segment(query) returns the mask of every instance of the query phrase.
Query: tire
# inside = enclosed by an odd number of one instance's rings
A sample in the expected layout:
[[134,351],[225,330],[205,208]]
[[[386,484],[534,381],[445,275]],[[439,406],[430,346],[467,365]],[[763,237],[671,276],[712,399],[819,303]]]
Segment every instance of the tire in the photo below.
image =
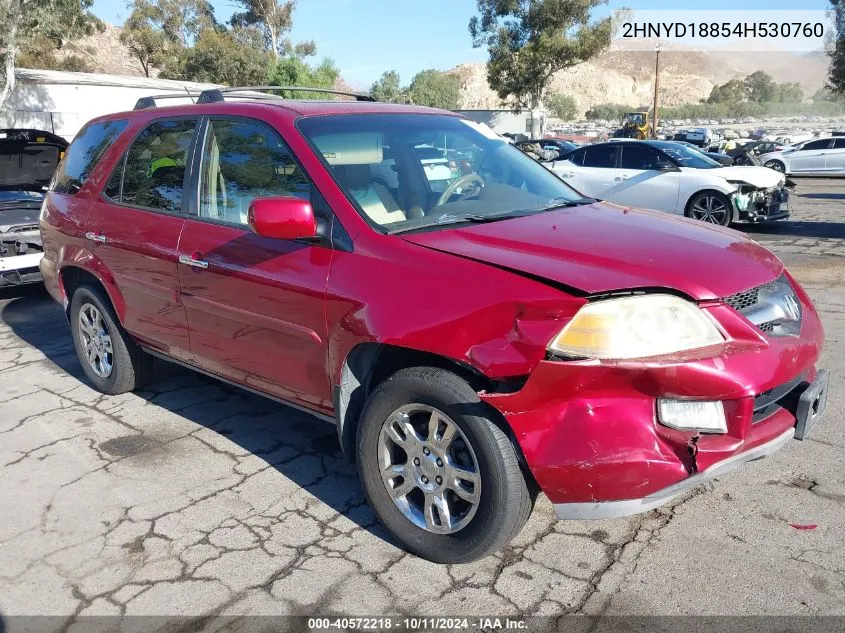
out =
[[772,169],[781,173],[785,173],[785,164],[778,160],[771,160],[766,162],[763,166]]
[[[435,368],[414,367],[399,370],[376,388],[365,405],[357,431],[357,460],[359,473],[367,499],[385,528],[409,551],[430,561],[447,564],[472,562],[498,551],[521,530],[533,510],[534,497],[524,477],[514,448],[506,434],[491,419],[491,412],[467,383],[451,372]],[[406,432],[407,453],[395,443],[389,429],[392,419],[417,423],[422,432],[427,431],[430,412],[438,417],[437,427],[445,438],[450,423],[456,427],[448,454],[440,452],[438,440],[427,433],[420,444]],[[464,483],[450,488],[446,482],[430,494],[449,500],[448,522],[435,503],[440,524],[433,523],[431,529],[420,523],[427,515],[427,499],[420,480],[438,472],[444,473],[436,483],[426,482],[437,488],[441,480]],[[478,498],[473,508],[453,491],[461,486],[466,493],[468,480],[452,478],[448,469],[460,460],[461,473],[477,468],[478,488],[472,485],[470,494]],[[398,466],[384,468],[385,459],[404,461],[404,469],[415,474],[408,479],[395,474]],[[426,470],[437,451],[443,458],[446,470]],[[387,487],[395,483],[394,490],[405,489],[406,481],[412,490],[395,502]],[[394,473],[392,482],[383,480],[382,470]],[[386,443],[390,445],[394,456],[387,457]],[[411,410],[404,419],[398,411]],[[431,447],[428,459],[422,454]]]
[[[98,288],[82,284],[74,290],[70,304],[70,322],[74,346],[86,377],[98,391],[110,395],[118,395],[138,389],[146,383],[151,373],[152,357],[141,350],[119,323],[111,303]],[[94,349],[96,361],[90,361],[86,350]],[[89,324],[93,322],[94,328],[84,326],[83,321]],[[99,335],[91,334],[94,329]],[[91,318],[99,314],[99,319]]]
[[[722,226],[729,226],[733,218],[733,205],[729,198],[720,192],[709,190],[696,193],[689,201],[686,208],[686,216],[697,220]],[[718,209],[724,209],[723,213]]]

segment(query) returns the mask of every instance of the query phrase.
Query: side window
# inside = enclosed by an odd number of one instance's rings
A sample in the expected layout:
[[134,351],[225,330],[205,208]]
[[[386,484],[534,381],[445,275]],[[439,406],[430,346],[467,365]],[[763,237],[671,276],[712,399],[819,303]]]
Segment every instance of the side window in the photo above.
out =
[[827,149],[830,145],[830,139],[822,139],[807,143],[797,151],[819,150],[823,149]]
[[599,145],[585,148],[584,166],[602,168],[616,168],[617,164],[617,158],[621,146],[613,144],[607,145]]
[[210,119],[204,145],[200,181],[199,216],[206,218],[220,220],[234,224],[247,225],[247,214],[250,203],[257,198],[292,196],[310,200],[311,185],[276,132],[261,123],[238,120]]
[[836,137],[834,140],[833,148],[836,149],[845,149],[845,137]]
[[[621,165],[622,169],[647,170],[656,170],[660,168],[661,164],[661,156],[651,148],[644,145],[631,144],[623,146]],[[663,163],[669,162],[664,159]]]
[[80,132],[70,146],[56,173],[52,188],[54,192],[73,195],[79,190],[90,175],[102,155],[118,136],[127,126],[127,120],[116,120],[88,125]]
[[586,149],[579,149],[569,154],[566,160],[576,165],[582,166],[584,163],[584,158],[586,153]]
[[[197,124],[197,120],[171,120],[152,123],[140,133],[128,150],[125,161],[120,202],[126,205],[174,213],[181,212],[186,167],[188,155]],[[106,186],[114,194],[114,174]]]

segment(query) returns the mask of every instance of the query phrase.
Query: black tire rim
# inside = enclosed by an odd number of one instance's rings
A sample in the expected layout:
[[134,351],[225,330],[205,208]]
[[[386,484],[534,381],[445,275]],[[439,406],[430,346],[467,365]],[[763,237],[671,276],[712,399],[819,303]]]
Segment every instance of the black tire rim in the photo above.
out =
[[691,207],[691,213],[692,217],[698,220],[719,225],[727,225],[730,217],[730,211],[723,198],[714,194],[703,194],[696,198]]

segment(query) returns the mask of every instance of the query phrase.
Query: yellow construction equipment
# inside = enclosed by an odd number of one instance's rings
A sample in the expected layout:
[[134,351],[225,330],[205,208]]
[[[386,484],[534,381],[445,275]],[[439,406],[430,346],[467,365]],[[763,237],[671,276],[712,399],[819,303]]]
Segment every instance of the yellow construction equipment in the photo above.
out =
[[640,111],[638,112],[631,112],[627,113],[622,123],[622,127],[617,133],[617,137],[628,138],[643,140],[651,137],[651,125],[649,119],[649,111]]

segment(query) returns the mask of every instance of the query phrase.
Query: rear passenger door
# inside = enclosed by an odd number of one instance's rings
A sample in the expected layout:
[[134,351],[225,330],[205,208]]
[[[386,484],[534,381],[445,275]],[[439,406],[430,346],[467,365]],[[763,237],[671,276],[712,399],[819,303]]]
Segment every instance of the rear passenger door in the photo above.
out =
[[181,360],[191,360],[186,314],[180,300],[177,261],[177,248],[185,217],[184,210],[188,203],[184,185],[190,174],[191,157],[198,124],[198,118],[176,118],[152,121],[139,132],[112,173],[100,196],[91,206],[85,234],[90,250],[113,277],[124,304],[121,316],[124,327],[146,346]]
[[638,208],[652,209],[673,213],[677,212],[681,172],[662,154],[645,144],[630,143],[622,145],[621,168],[615,171],[614,179],[615,185],[608,199],[617,204]]
[[614,177],[618,162],[620,146],[612,143],[585,147],[574,152],[567,160],[560,163],[556,163],[553,170],[565,181],[581,193],[592,198],[603,199],[609,199],[614,186]]
[[327,333],[325,313],[326,287],[333,250],[323,245],[263,237],[253,233],[246,222],[250,203],[257,198],[292,196],[311,200],[318,214],[316,192],[278,133],[262,122],[243,118],[210,117],[204,127],[197,187],[199,193],[196,214],[186,221],[179,246],[182,299],[188,314],[192,351],[203,369],[243,385],[313,408],[331,410],[331,393],[326,371]]

